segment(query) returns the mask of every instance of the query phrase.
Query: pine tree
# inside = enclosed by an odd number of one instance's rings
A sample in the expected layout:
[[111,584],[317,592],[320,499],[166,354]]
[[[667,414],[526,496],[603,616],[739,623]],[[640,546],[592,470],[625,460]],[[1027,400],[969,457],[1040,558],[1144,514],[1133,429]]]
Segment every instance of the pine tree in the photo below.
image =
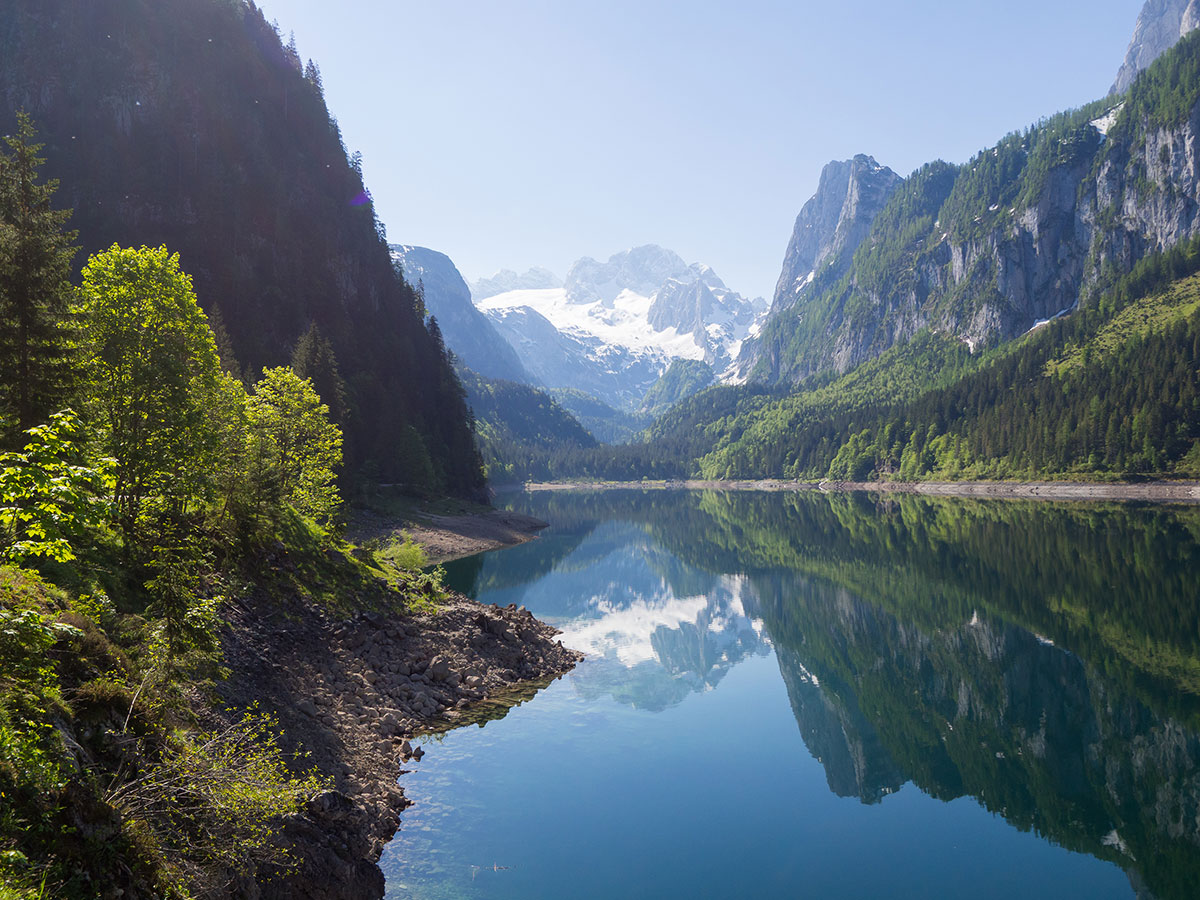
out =
[[298,342],[292,353],[291,368],[301,377],[310,381],[320,398],[328,407],[330,420],[338,426],[344,426],[347,420],[347,394],[346,385],[340,374],[336,356],[330,343],[314,323]]
[[232,340],[224,323],[224,319],[218,306],[214,306],[209,317],[209,325],[213,335],[220,361],[221,369],[227,374],[236,379],[242,380],[242,372],[233,347]]
[[76,383],[75,329],[70,309],[72,289],[69,279],[71,261],[76,252],[76,232],[64,230],[71,211],[53,209],[50,202],[59,184],[54,180],[38,184],[38,171],[44,160],[38,155],[43,145],[34,142],[35,132],[30,116],[20,112],[16,134],[3,138],[10,152],[0,152],[0,405],[15,418],[16,433],[5,436],[12,439],[27,429],[44,423],[68,402]]

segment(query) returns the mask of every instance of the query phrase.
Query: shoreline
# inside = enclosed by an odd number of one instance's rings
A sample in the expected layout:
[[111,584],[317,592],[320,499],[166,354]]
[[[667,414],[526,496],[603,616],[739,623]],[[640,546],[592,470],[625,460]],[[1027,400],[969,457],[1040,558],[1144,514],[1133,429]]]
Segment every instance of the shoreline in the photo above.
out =
[[[294,871],[263,870],[232,885],[230,896],[267,900],[383,900],[386,880],[378,864],[384,849],[401,827],[401,813],[413,803],[405,795],[401,778],[425,753],[415,739],[477,721],[497,718],[573,668],[584,656],[563,646],[557,630],[535,618],[525,607],[485,605],[453,592],[433,610],[416,612],[363,607],[338,613],[308,599],[262,600],[252,597],[228,604],[222,646],[230,674],[217,690],[229,710],[256,706],[277,717],[284,752],[302,754],[303,763],[325,777],[329,785],[285,825],[281,840],[298,866]],[[515,530],[523,542],[535,536],[531,522],[510,522],[497,533],[495,520],[470,536],[471,546],[512,539],[504,532]],[[460,522],[453,522],[447,540],[461,550],[465,543]]]
[[561,491],[647,490],[788,491],[796,492],[819,491],[826,493],[886,493],[983,498],[1083,501],[1096,500],[1141,501],[1168,503],[1200,503],[1200,482],[1149,481],[1144,483],[1114,482],[1026,481],[1022,482],[976,481],[950,482],[805,482],[776,479],[746,480],[688,480],[644,482],[533,482],[505,489],[532,492]]
[[398,518],[360,510],[356,514],[347,532],[347,537],[356,544],[367,540],[390,539],[400,540],[405,533],[424,549],[431,565],[443,563],[484,552],[518,545],[534,539],[549,524],[534,517],[507,510],[492,509],[456,514],[418,513]]

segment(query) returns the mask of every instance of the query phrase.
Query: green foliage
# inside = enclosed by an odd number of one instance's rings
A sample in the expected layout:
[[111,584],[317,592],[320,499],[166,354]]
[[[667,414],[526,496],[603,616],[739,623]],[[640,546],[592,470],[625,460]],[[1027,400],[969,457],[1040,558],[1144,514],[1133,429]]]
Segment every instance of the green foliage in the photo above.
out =
[[716,379],[711,367],[703,360],[675,359],[662,376],[648,391],[642,402],[641,411],[650,417],[657,417],[680,401],[695,394],[714,383]]
[[218,731],[176,735],[170,742],[160,763],[110,789],[104,799],[122,812],[129,828],[145,827],[165,862],[189,878],[224,868],[236,874],[253,873],[260,864],[276,865],[287,858],[279,839],[283,821],[297,813],[306,800],[328,787],[326,781],[313,773],[293,775],[278,742],[278,721],[253,709]]
[[[73,291],[69,279],[76,234],[64,229],[71,212],[55,210],[50,203],[59,183],[53,180],[38,184],[38,170],[45,161],[37,155],[43,146],[34,142],[35,133],[31,118],[20,112],[15,134],[4,138],[10,153],[0,153],[0,320],[5,324],[0,330],[0,410],[14,413],[17,435],[41,423],[71,400],[78,378],[73,317],[70,308]],[[11,443],[12,435],[3,434],[4,443]]]
[[301,378],[308,380],[329,409],[329,419],[340,427],[345,427],[349,414],[346,383],[341,376],[337,360],[332,346],[314,323],[298,342],[291,355],[291,369]]
[[548,393],[537,388],[515,382],[482,376],[465,368],[459,372],[474,417],[480,446],[489,478],[495,484],[529,477],[534,467],[529,464],[530,458],[563,447],[596,447],[596,441],[571,414]]
[[[412,475],[396,452],[407,429],[415,430],[432,461],[433,491],[476,497],[484,484],[465,405],[454,392],[450,360],[428,330],[414,289],[397,277],[366,190],[322,94],[318,68],[304,66],[257,4],[234,0],[158,0],[128,4],[39,4],[10,7],[0,39],[0,132],[11,128],[17,104],[34,100],[49,170],[69,189],[85,255],[112,246],[165,245],[179,252],[207,312],[220,308],[229,340],[220,342],[222,357],[237,358],[238,374],[289,363],[294,348],[314,324],[333,350],[346,391],[345,408],[315,373],[306,371],[343,431],[348,479],[407,484]],[[141,84],[136,103],[130,91],[130,72],[156,72]]]
[[1193,113],[1200,98],[1200,35],[1192,33],[1183,37],[1170,52],[1163,54],[1138,76],[1125,96],[1125,105],[1109,133],[1110,140],[1116,142],[1135,141],[1148,132],[1156,129],[1173,127],[1186,122]]
[[428,558],[423,548],[406,533],[402,533],[402,541],[388,541],[373,551],[374,560],[387,575],[393,586],[403,594],[410,609],[427,612],[433,611],[438,603],[446,599],[448,593],[444,585],[445,569],[440,566],[429,568]]
[[265,370],[248,402],[248,421],[252,458],[263,461],[263,468],[259,480],[260,488],[287,502],[329,530],[335,522],[341,500],[336,481],[336,471],[341,465],[342,434],[339,428],[329,420],[329,408],[323,403],[310,382],[286,367]]
[[81,440],[82,425],[72,410],[53,415],[49,424],[28,429],[28,442],[22,452],[0,453],[0,559],[18,563],[37,556],[65,562],[76,558],[72,545],[86,530],[98,527],[107,520],[109,509],[105,499],[112,484],[107,459],[92,465],[87,465]]
[[597,441],[608,444],[626,443],[634,439],[649,423],[645,417],[617,409],[580,389],[552,389],[550,393]]
[[161,248],[125,249],[115,246],[90,258],[83,272],[82,301],[89,323],[90,388],[104,427],[107,451],[114,459],[116,517],[128,542],[140,544],[144,515],[160,512],[179,515],[210,494],[212,473],[218,457],[217,437],[207,412],[219,386],[220,364],[212,334],[193,294],[190,278],[179,268],[179,256]]
[[30,609],[11,611],[0,608],[0,662],[7,678],[47,685],[53,681],[53,668],[46,656],[47,651],[60,640],[81,635],[80,630],[70,625],[47,621],[38,611]]

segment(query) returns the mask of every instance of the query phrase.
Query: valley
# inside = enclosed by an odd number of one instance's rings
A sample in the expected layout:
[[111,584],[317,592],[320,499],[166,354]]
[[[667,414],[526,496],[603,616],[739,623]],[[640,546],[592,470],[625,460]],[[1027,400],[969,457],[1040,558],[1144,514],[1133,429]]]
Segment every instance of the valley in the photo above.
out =
[[967,6],[946,17],[925,6],[840,8],[511,3],[463,10],[365,0],[352,10],[271,0],[0,1],[0,900],[438,900],[442,898],[907,896],[1185,899],[1200,873],[1200,522],[1200,0],[1145,0],[1121,62],[1135,0]]

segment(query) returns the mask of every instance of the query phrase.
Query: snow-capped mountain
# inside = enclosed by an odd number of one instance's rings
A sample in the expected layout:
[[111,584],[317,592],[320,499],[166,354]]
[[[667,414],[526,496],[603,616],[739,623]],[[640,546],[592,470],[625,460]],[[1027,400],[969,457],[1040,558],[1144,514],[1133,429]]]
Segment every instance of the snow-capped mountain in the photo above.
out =
[[477,302],[502,293],[515,290],[562,288],[563,282],[552,271],[539,267],[534,267],[521,274],[512,270],[502,269],[490,277],[482,278],[470,285],[471,296]]
[[514,290],[475,301],[517,351],[523,365],[548,387],[581,389],[615,406],[633,409],[675,358],[704,360],[717,372],[728,370],[743,341],[756,332],[767,309],[763,299],[749,300],[729,289],[708,266],[686,263],[677,254],[652,244],[616,254],[604,264],[586,257],[573,264],[562,288]]

